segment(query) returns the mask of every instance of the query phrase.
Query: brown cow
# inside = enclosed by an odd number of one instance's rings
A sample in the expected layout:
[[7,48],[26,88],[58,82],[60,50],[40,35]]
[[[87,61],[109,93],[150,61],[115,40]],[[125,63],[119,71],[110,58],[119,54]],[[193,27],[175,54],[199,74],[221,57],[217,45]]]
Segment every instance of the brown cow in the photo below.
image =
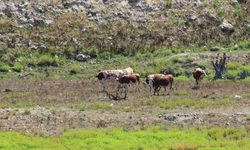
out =
[[[159,96],[159,92],[161,88],[162,85],[164,88],[166,93],[166,86],[168,86],[170,84],[168,95],[169,95],[171,89],[173,89],[172,86],[174,80],[174,76],[171,74],[163,76],[157,76],[153,79],[152,83],[153,82],[154,94],[154,96],[156,91],[157,91]],[[159,90],[156,89],[160,88],[159,89]]]
[[152,83],[153,79],[157,76],[166,76],[163,74],[151,74],[153,75],[148,75],[148,76],[145,81],[142,82],[145,88],[146,88],[147,84],[150,88],[150,93],[151,91]]
[[[128,87],[130,86],[130,82],[135,83],[136,83],[136,87],[135,91],[137,91],[137,88],[140,93],[140,75],[138,74],[133,74],[131,75],[126,75],[120,78],[117,78],[117,81],[121,84],[122,84],[125,89],[126,92],[128,92]],[[118,90],[119,92],[119,87]]]
[[196,80],[196,88],[200,88],[201,86],[201,82],[203,78],[203,77],[207,77],[206,73],[205,72],[205,71],[200,68],[197,67],[197,69],[196,67],[194,73],[193,71],[193,76]]

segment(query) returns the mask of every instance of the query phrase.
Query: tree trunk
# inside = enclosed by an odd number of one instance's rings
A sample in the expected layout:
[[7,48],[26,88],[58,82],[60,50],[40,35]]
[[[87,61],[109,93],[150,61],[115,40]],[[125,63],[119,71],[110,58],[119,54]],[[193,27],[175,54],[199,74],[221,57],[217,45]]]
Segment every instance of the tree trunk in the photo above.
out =
[[215,70],[215,75],[213,79],[214,80],[218,79],[222,79],[224,78],[224,74],[227,72],[226,65],[226,55],[224,52],[222,59],[221,57],[219,61],[219,53],[217,57],[216,56],[216,60],[215,64],[213,61],[211,61],[213,66]]
[[244,72],[240,72],[240,79],[244,79],[247,78],[248,75],[247,74],[246,70],[242,71]]

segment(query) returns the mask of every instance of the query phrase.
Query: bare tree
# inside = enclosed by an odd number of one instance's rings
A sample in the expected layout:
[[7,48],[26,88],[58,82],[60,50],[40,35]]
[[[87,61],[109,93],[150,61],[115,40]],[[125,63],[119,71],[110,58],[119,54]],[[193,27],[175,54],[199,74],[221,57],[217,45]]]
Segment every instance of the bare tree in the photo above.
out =
[[213,79],[214,80],[218,79],[222,79],[224,78],[224,74],[227,72],[226,65],[226,60],[227,56],[226,58],[226,53],[223,54],[223,57],[220,57],[220,61],[219,58],[219,54],[221,53],[218,53],[216,59],[215,63],[212,61],[211,61],[213,66],[215,70],[215,75]]

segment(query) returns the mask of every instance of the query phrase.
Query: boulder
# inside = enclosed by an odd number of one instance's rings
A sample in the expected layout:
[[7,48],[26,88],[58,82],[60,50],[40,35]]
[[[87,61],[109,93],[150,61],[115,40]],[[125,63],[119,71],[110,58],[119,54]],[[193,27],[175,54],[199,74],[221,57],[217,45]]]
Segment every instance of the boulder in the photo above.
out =
[[219,51],[219,48],[217,47],[213,47],[209,50],[214,51]]
[[90,55],[79,54],[77,55],[73,54],[75,55],[74,58],[75,56],[75,60],[80,61],[85,61],[90,58],[91,58]]
[[224,19],[220,26],[219,26],[223,32],[227,32],[231,33],[234,32],[234,27]]
[[55,21],[51,20],[46,20],[39,18],[34,18],[34,26],[41,26],[41,27],[50,25],[51,24]]

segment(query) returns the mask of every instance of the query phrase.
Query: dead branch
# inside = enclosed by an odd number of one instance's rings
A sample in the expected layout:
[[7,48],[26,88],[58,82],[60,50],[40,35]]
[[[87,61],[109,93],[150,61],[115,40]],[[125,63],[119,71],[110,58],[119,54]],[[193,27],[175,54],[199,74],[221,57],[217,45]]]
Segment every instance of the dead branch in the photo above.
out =
[[107,96],[108,96],[110,100],[116,100],[114,101],[123,100],[121,99],[126,100],[126,98],[127,92],[125,91],[124,97],[120,97],[119,93],[118,92],[117,90],[115,97],[112,93],[107,92]]

